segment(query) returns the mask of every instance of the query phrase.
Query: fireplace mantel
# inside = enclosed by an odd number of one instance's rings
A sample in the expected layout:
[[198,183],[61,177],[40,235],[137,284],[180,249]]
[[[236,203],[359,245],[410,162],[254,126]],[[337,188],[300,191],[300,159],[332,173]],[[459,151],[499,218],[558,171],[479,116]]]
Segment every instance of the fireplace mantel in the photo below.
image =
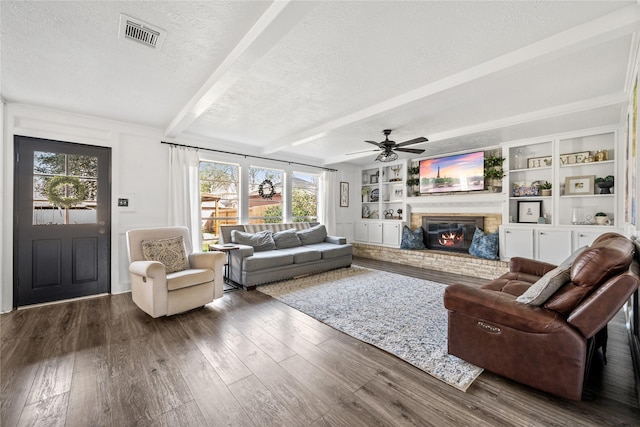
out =
[[480,213],[497,213],[501,214],[503,206],[506,200],[503,193],[480,193],[476,194],[470,193],[468,194],[445,194],[416,196],[407,198],[406,202],[412,213],[441,212]]

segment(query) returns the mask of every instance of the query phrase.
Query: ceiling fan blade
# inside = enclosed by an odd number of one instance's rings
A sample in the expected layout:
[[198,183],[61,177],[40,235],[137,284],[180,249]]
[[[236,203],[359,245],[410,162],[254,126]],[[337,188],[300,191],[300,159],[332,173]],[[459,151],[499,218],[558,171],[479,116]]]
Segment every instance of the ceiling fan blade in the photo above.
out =
[[423,142],[427,142],[428,140],[427,138],[423,137],[420,137],[410,140],[397,144],[396,143],[396,147],[400,147],[418,143]]
[[422,149],[418,149],[402,148],[396,148],[395,151],[406,152],[410,153],[419,154],[423,153],[426,150]]
[[377,146],[380,146],[380,143],[379,142],[369,141],[368,140],[364,142],[366,142]]
[[346,153],[345,155],[350,155],[362,153],[367,152],[371,152],[380,151],[376,149],[371,149],[373,150],[366,150],[355,152]]

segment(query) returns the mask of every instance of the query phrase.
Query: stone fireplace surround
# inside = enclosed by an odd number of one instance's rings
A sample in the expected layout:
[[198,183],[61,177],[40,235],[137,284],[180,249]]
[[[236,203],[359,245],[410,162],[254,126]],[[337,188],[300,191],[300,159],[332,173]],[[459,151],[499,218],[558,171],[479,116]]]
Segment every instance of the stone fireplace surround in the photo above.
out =
[[[354,256],[359,256],[367,258],[441,271],[449,272],[486,279],[493,279],[509,271],[509,263],[505,261],[483,259],[472,256],[467,253],[448,252],[436,250],[408,250],[368,244],[357,243],[353,243],[354,251]],[[489,233],[498,231],[498,228],[502,221],[502,214],[486,213],[478,213],[484,220],[484,231]],[[423,213],[412,213],[408,226],[412,229],[422,226],[422,216],[464,216],[475,215],[468,213]]]

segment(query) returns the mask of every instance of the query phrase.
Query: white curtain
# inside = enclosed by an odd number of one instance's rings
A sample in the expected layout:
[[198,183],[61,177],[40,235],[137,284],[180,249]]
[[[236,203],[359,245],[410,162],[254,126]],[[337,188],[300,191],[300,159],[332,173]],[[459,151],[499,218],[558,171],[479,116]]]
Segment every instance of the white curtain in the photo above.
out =
[[319,222],[325,225],[329,234],[336,234],[336,201],[339,193],[338,192],[336,180],[336,172],[330,171],[323,171],[321,175],[321,185],[319,197]]
[[200,216],[199,191],[199,158],[197,150],[183,147],[170,146],[169,167],[169,186],[168,199],[169,225],[178,226],[185,226],[189,228],[192,239],[192,246],[194,251],[201,251]]

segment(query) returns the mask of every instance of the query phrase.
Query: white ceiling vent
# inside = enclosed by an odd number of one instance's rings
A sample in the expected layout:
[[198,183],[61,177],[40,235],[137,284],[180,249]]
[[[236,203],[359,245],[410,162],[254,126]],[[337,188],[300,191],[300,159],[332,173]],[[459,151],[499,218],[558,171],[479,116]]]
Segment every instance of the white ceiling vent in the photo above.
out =
[[160,49],[164,41],[166,33],[161,29],[152,26],[137,19],[121,14],[120,16],[119,37],[134,40],[154,48]]

